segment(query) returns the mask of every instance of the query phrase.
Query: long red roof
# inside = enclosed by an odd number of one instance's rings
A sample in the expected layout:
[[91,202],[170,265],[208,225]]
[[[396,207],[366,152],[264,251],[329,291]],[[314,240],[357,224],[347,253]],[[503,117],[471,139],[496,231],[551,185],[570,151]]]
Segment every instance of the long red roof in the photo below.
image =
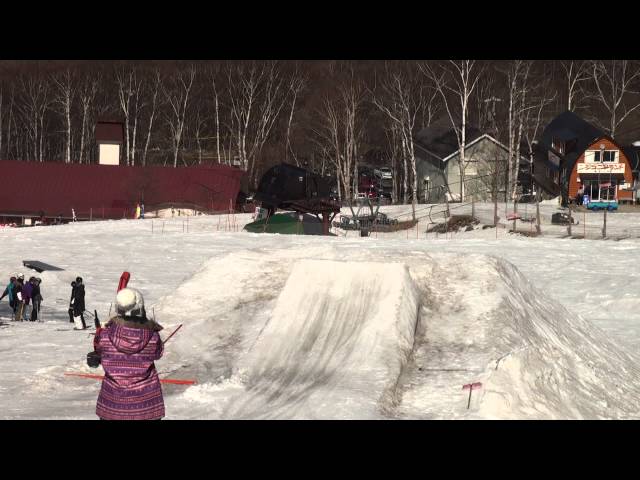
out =
[[230,200],[234,207],[240,187],[240,181],[244,172],[235,168],[224,166],[190,167],[175,168],[154,166],[144,167],[131,167],[104,165],[86,165],[43,162],[0,161],[0,215],[39,215],[42,211],[47,216],[57,216],[70,217],[72,207],[79,218],[88,217],[90,213],[97,218],[120,218],[130,213],[138,201],[144,201],[147,212],[157,206],[192,205],[204,210],[220,211],[229,209]]

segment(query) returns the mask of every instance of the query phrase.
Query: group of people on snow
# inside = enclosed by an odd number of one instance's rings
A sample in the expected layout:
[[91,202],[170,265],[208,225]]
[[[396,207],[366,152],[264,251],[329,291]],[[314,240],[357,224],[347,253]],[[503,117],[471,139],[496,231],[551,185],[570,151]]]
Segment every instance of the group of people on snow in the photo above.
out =
[[[11,276],[8,284],[0,297],[0,301],[8,296],[9,305],[12,310],[12,321],[35,321],[42,320],[41,315],[41,307],[43,300],[41,288],[42,279],[38,277],[31,277],[25,283],[24,274],[20,273]],[[85,290],[82,278],[78,277],[71,284],[72,288],[68,311],[70,323],[75,323],[77,329],[86,329],[87,327],[84,317],[85,305]]]
[[13,312],[12,321],[37,321],[39,317],[41,305],[43,298],[41,291],[40,285],[42,281],[40,277],[30,277],[26,283],[24,279],[24,274],[20,274],[12,275],[9,282],[0,298],[0,302],[7,295],[10,307]]
[[[142,293],[136,289],[124,287],[118,292],[116,298],[116,314],[103,327],[97,322],[93,344],[94,348],[87,356],[87,365],[94,368],[101,365],[105,373],[96,407],[96,414],[102,420],[158,420],[166,416],[162,390],[155,362],[163,356],[164,344],[159,334],[163,327],[147,317]],[[43,298],[40,289],[41,278],[32,277],[25,283],[23,273],[12,276],[0,299],[7,295],[16,321],[37,320]],[[81,276],[71,283],[72,289],[68,312],[70,322],[76,323],[76,328],[87,329],[84,317],[85,305],[85,288]]]

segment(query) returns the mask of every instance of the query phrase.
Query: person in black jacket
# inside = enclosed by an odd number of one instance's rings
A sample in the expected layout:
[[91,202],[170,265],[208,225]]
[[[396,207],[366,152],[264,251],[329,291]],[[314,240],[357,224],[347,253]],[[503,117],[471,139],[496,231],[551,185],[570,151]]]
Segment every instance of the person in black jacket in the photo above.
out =
[[72,298],[71,302],[73,307],[73,317],[80,317],[82,324],[82,330],[87,328],[84,317],[85,303],[85,291],[83,282],[81,277],[76,277],[75,287],[72,292]]
[[14,289],[15,300],[14,307],[14,321],[23,321],[24,305],[25,305],[23,295],[22,293],[24,285],[24,275],[19,273]]
[[41,292],[40,286],[41,280],[40,278],[34,278],[32,282],[33,287],[32,292],[32,312],[30,320],[33,321],[37,321],[39,316],[40,306],[43,299]]
[[74,314],[73,316],[74,309],[73,302],[74,304],[74,299],[76,283],[75,281],[72,281],[71,284],[72,289],[69,306],[68,310],[69,320],[70,318],[70,323],[74,323]]

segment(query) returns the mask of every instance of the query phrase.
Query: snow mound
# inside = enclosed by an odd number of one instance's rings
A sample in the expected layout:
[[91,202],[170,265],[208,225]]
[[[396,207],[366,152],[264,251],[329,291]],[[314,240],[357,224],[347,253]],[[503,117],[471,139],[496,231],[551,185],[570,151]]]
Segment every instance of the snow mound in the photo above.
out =
[[399,399],[396,395],[398,379],[412,349],[419,305],[418,294],[405,265],[398,263],[348,262],[315,260],[297,261],[279,296],[271,317],[243,362],[246,390],[232,401],[223,415],[227,418],[378,418]]
[[500,331],[499,343],[511,349],[489,365],[478,413],[485,418],[592,418],[633,418],[640,414],[637,398],[640,391],[640,370],[637,366],[638,360],[615,343],[602,331],[580,317],[572,314],[564,307],[530,285],[527,279],[511,263],[496,260],[496,271],[501,279],[503,300],[495,318],[496,323],[494,331]]

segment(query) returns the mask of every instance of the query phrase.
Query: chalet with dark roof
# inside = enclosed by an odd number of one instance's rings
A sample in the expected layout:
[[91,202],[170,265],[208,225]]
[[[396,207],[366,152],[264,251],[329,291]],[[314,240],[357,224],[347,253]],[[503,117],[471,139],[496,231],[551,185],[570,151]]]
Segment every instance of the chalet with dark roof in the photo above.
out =
[[637,178],[638,163],[637,146],[623,147],[610,136],[572,112],[568,111],[559,115],[546,126],[539,143],[539,150],[549,164],[554,165],[558,172],[556,180],[563,205],[587,194],[590,202],[602,204],[606,209],[607,205],[622,202],[632,202],[634,197],[634,177]]

